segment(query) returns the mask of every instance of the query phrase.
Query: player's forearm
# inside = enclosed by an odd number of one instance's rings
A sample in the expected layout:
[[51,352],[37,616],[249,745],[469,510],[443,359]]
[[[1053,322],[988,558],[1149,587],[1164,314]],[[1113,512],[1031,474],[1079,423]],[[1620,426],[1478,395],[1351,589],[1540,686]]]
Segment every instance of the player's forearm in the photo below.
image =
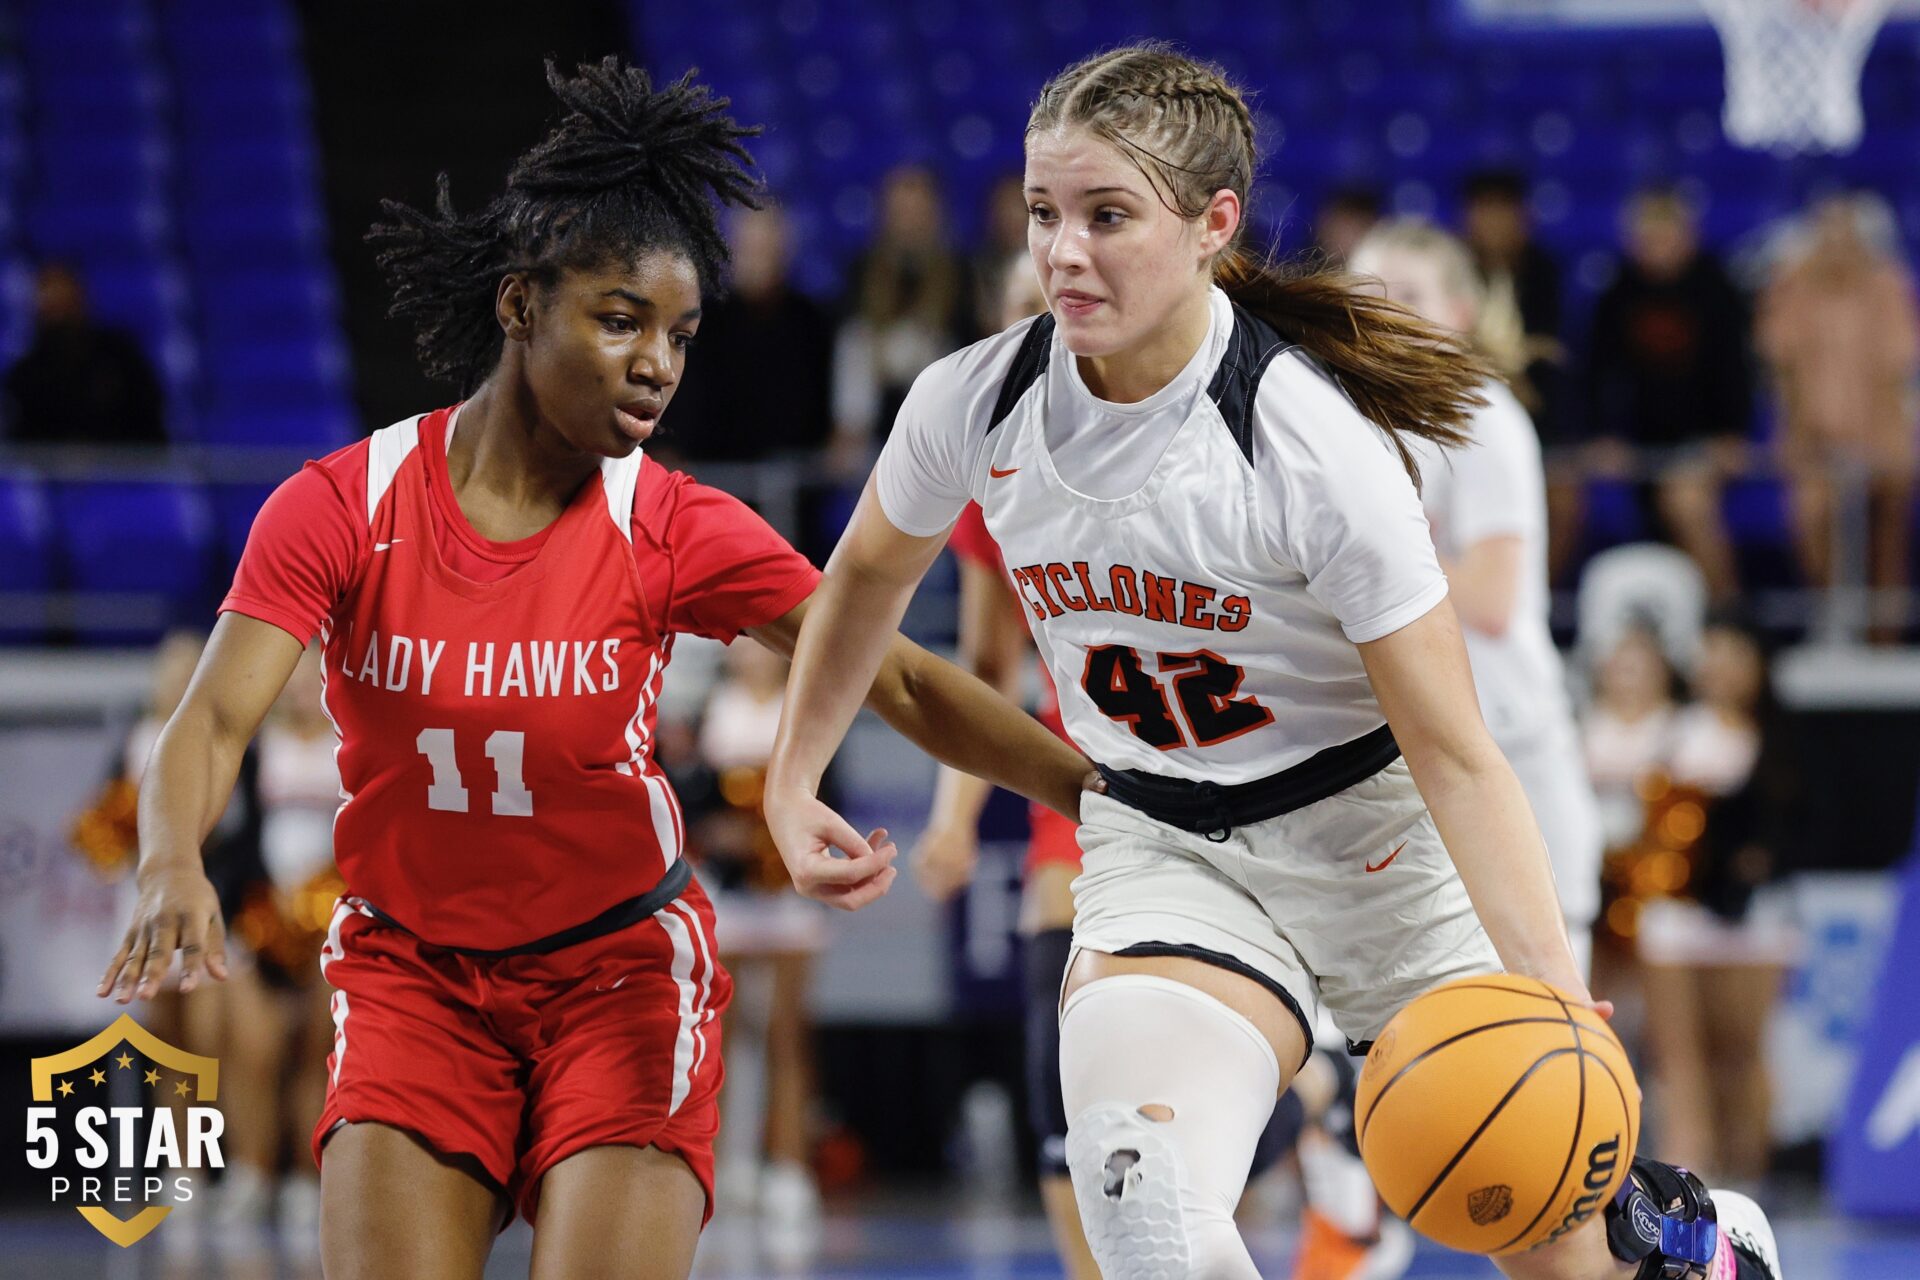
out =
[[903,639],[896,642],[869,702],[887,722],[943,764],[1020,794],[1077,821],[1081,786],[1090,767],[1083,756],[980,680]]
[[228,741],[207,713],[188,707],[175,714],[159,736],[143,777],[139,795],[138,820],[141,871],[179,862],[198,867],[202,845],[228,805],[246,743]]
[[866,573],[838,554],[810,600],[794,651],[778,733],[768,769],[769,788],[795,786],[815,795],[825,770],[880,671],[912,593],[914,583],[897,583]]
[[1408,759],[1418,785],[1490,940],[1510,972],[1536,977],[1580,994],[1585,990],[1572,956],[1551,868],[1535,817],[1511,768],[1489,739],[1483,747],[1458,754],[1430,753],[1426,759],[1409,752]]

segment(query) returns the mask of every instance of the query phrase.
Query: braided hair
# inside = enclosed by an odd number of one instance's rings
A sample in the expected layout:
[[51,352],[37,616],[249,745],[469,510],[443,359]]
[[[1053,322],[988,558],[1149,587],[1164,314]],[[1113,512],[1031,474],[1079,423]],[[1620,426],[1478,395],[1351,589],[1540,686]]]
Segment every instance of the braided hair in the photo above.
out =
[[567,76],[549,59],[545,76],[564,113],[547,137],[515,161],[503,193],[475,214],[456,211],[444,172],[431,211],[383,200],[385,218],[366,233],[393,292],[389,314],[412,325],[418,355],[428,376],[454,381],[468,394],[494,370],[504,338],[493,308],[500,281],[506,274],[526,273],[540,286],[551,286],[563,272],[630,264],[651,250],[666,249],[682,254],[694,265],[703,293],[716,290],[728,254],[718,223],[717,203],[756,207],[759,186],[742,140],[758,133],[727,116],[728,101],[693,80],[694,71],[656,91],[647,72],[610,55]]
[[[1361,413],[1385,431],[1416,483],[1419,469],[1407,436],[1458,446],[1472,411],[1483,403],[1477,388],[1495,374],[1460,338],[1430,325],[1410,311],[1359,287],[1357,278],[1322,267],[1286,268],[1248,250],[1242,240],[1247,221],[1243,214],[1239,232],[1213,263],[1213,279],[1238,303],[1307,351],[1334,376]],[[1030,114],[1027,135],[1065,127],[1081,128],[1112,145],[1138,167],[1161,202],[1183,219],[1200,218],[1218,191],[1230,189],[1247,209],[1258,160],[1255,121],[1243,95],[1219,67],[1189,57],[1163,42],[1143,42],[1094,55],[1056,75],[1043,89]]]

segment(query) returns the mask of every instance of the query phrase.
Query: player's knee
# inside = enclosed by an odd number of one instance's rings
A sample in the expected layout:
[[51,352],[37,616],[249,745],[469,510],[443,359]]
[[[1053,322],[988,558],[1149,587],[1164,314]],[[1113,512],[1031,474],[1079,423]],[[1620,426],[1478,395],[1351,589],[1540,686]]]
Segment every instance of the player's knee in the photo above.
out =
[[[1182,984],[1149,975],[1125,974],[1092,982],[1072,995],[1062,1015],[1061,1078],[1066,1112],[1072,1117],[1067,1140],[1068,1167],[1090,1247],[1107,1277],[1152,1275],[1236,1277],[1257,1275],[1232,1223],[1232,1211],[1242,1191],[1257,1138],[1273,1106],[1281,1075],[1271,1048],[1251,1022],[1213,997]],[[1182,1046],[1178,1055],[1165,1052],[1168,1043]]]

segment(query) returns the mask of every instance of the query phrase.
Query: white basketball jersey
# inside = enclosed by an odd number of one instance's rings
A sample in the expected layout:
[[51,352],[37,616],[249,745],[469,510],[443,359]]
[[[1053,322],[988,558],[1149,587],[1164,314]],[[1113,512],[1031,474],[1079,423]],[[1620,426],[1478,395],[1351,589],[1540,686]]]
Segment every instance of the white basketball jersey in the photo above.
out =
[[1538,436],[1526,412],[1504,384],[1490,383],[1479,389],[1488,402],[1473,414],[1467,447],[1446,451],[1424,440],[1415,447],[1423,478],[1422,497],[1438,548],[1454,561],[1483,539],[1510,535],[1521,542],[1521,570],[1508,627],[1500,636],[1463,628],[1484,719],[1496,742],[1510,753],[1528,746],[1544,732],[1573,733],[1572,714],[1561,660],[1550,635],[1545,482]]
[[[1137,420],[1138,406],[1106,404],[1091,396],[1047,316],[950,357],[921,376],[881,459],[875,482],[888,519],[910,533],[945,527],[969,495],[981,503],[1060,694],[1065,725],[1076,744],[1102,765],[1224,785],[1262,778],[1381,728],[1383,721],[1355,645],[1395,631],[1430,610],[1446,594],[1417,496],[1393,448],[1316,365],[1215,291],[1213,330],[1190,369],[1150,400],[1152,412],[1174,417],[1160,432]],[[1095,497],[1070,482],[1047,443],[1049,418],[1087,414],[1072,434],[1104,451],[1161,448],[1143,483],[1116,498]]]

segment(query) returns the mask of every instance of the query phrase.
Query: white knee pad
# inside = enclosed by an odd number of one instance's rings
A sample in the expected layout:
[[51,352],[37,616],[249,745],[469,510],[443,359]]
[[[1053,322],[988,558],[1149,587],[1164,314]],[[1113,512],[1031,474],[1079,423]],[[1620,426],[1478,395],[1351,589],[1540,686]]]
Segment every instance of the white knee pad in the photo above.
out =
[[1210,995],[1178,982],[1145,974],[1124,974],[1093,981],[1067,999],[1061,1022],[1061,1082],[1068,1124],[1067,1161],[1089,1244],[1106,1280],[1259,1280],[1232,1216],[1245,1184],[1257,1140],[1275,1104],[1281,1072],[1270,1044],[1249,1020]]

